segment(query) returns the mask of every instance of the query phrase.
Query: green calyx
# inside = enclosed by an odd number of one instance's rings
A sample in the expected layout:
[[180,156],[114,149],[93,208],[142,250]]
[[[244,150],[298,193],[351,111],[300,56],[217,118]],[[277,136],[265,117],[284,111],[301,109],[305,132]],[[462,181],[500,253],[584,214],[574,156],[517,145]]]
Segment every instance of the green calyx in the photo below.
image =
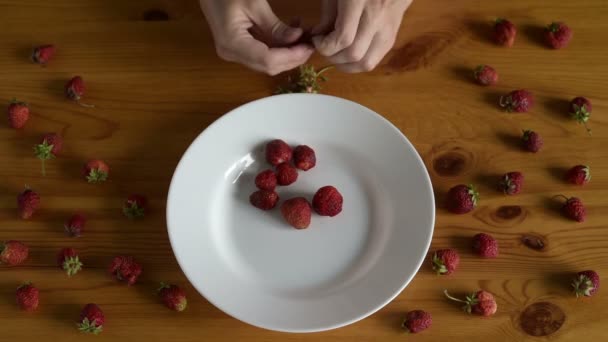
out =
[[18,290],[32,285],[32,282],[31,281],[27,281],[25,282],[24,282],[17,288]]
[[500,24],[504,22],[506,20],[503,18],[498,18],[495,20],[495,24]]
[[160,292],[161,290],[170,288],[170,285],[166,283],[162,282],[160,282],[160,285],[158,289],[157,288],[157,292]]
[[558,31],[560,27],[559,23],[554,22],[547,26],[547,30],[554,33]]
[[580,275],[578,278],[573,281],[572,286],[573,286],[576,297],[583,296],[591,296],[591,290],[592,292],[595,288],[591,279],[588,277],[584,275]]
[[585,105],[580,106],[576,104],[572,104],[572,107],[575,111],[570,113],[570,116],[579,123],[583,124],[589,134],[591,134],[591,130],[587,125],[587,123],[590,117],[590,113]]
[[96,335],[102,332],[103,328],[103,326],[102,325],[98,325],[94,322],[96,321],[90,322],[88,318],[85,317],[82,321],[78,326],[79,331],[86,333],[91,333]]
[[145,210],[144,208],[139,206],[135,201],[129,201],[131,202],[127,202],[123,208],[123,211],[124,215],[131,219],[141,218],[145,216]]
[[67,257],[64,261],[62,267],[66,272],[68,276],[72,276],[79,272],[82,269],[83,263],[80,261],[78,256],[73,256],[75,257]]
[[99,169],[92,169],[89,173],[86,178],[89,183],[99,183],[107,180],[108,174],[108,173]]
[[479,199],[479,193],[472,184],[469,184],[468,187],[468,193],[471,197],[472,203],[473,201],[473,206],[476,207]]
[[288,85],[279,87],[275,93],[275,94],[296,93],[317,93],[321,90],[320,81],[325,82],[328,80],[322,74],[326,71],[332,68],[333,66],[328,66],[316,71],[312,65],[301,65],[299,68],[299,74],[297,79],[294,83],[290,76],[288,79]]
[[49,144],[45,139],[41,144],[36,145],[34,148],[34,152],[36,157],[42,160],[47,160],[55,157],[52,151],[54,147],[54,145],[53,144]]
[[433,269],[436,273],[437,275],[441,275],[447,273],[448,271],[447,267],[445,265],[441,259],[441,258],[438,257],[436,253],[433,256],[432,263],[433,261]]
[[530,130],[523,130],[523,134],[522,138],[524,141],[528,141],[529,140],[531,135],[534,132]]
[[15,104],[25,106],[27,107],[28,105],[27,103],[16,99],[17,98],[13,98],[10,103],[11,104]]
[[444,293],[447,298],[451,300],[466,304],[462,307],[463,311],[464,311],[470,314],[472,311],[472,306],[473,306],[479,303],[479,302],[475,293],[466,296],[464,300],[459,299],[451,296],[446,289],[445,291],[444,289]]

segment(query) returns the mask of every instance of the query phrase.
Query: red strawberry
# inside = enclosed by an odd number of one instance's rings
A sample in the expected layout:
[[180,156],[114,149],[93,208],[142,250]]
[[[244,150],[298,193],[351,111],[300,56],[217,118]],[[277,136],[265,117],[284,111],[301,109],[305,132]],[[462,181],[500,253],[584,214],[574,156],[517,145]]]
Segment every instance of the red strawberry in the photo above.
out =
[[13,99],[7,108],[9,125],[12,128],[19,129],[24,127],[29,118],[30,114],[29,108],[27,104],[23,102]]
[[272,191],[276,188],[277,182],[277,178],[275,172],[272,170],[265,170],[261,172],[255,177],[255,185],[261,190],[265,190]]
[[591,134],[591,129],[586,125],[589,119],[592,112],[592,106],[591,101],[584,97],[575,97],[570,103],[569,113],[571,117],[581,124],[583,124],[589,134]]
[[250,203],[254,206],[260,209],[265,210],[269,210],[275,207],[279,200],[279,196],[276,192],[272,191],[264,190],[258,190],[250,195]]
[[539,151],[542,147],[544,143],[542,138],[537,132],[529,130],[524,130],[523,132],[522,139],[523,147],[528,151],[535,153]]
[[84,167],[83,172],[86,180],[90,183],[98,183],[106,181],[109,175],[109,167],[104,161],[95,159],[87,162]]
[[91,333],[96,335],[102,332],[105,321],[105,317],[102,311],[98,305],[91,303],[85,305],[81,312],[79,321],[78,326],[79,331],[87,333]]
[[577,297],[582,296],[593,296],[599,289],[600,284],[600,280],[599,276],[595,271],[591,270],[584,271],[578,272],[576,277],[573,281],[572,285],[574,289],[575,293]]
[[310,203],[303,197],[296,197],[285,201],[281,206],[281,213],[285,220],[292,226],[297,229],[305,229],[310,225],[312,212]]
[[568,218],[578,222],[583,222],[586,218],[586,210],[581,200],[576,197],[572,197],[568,198],[562,195],[558,195],[557,197],[562,197],[566,199],[566,202],[563,204],[562,209],[563,214]]
[[479,198],[479,194],[471,184],[469,186],[461,184],[453,187],[450,189],[447,195],[447,208],[450,212],[458,214],[462,214],[467,213],[473,210],[477,205]]
[[523,185],[524,177],[522,173],[517,171],[513,172],[510,172],[504,175],[499,183],[500,188],[505,194],[510,195],[514,195],[520,193]]
[[142,268],[135,260],[132,256],[117,256],[113,258],[113,259],[109,267],[109,273],[113,276],[118,280],[127,282],[128,285],[134,285],[142,272]]
[[482,233],[478,233],[473,238],[473,251],[482,257],[487,258],[496,258],[499,254],[497,241],[490,235]]
[[498,44],[503,46],[510,47],[513,45],[517,32],[517,30],[514,24],[507,20],[502,18],[499,18],[495,21],[493,35],[494,41]]
[[591,179],[590,170],[588,166],[584,165],[577,165],[568,170],[566,177],[566,181],[573,184],[579,185],[583,185],[587,183]]
[[79,237],[81,236],[86,224],[86,219],[84,215],[79,214],[75,214],[64,224],[64,228],[67,234],[72,237]]
[[314,209],[319,215],[324,216],[328,216],[333,217],[337,215],[342,211],[343,201],[343,197],[339,191],[335,187],[331,186],[324,186],[319,189],[315,194],[312,201],[312,205]]
[[39,304],[39,290],[30,283],[25,283],[17,288],[16,295],[16,299],[17,303],[22,310],[28,311],[32,311],[36,310]]
[[285,162],[286,163],[279,164],[276,169],[276,173],[277,183],[280,185],[285,186],[289,185],[293,183],[297,180],[298,176],[298,172],[296,168],[290,165],[289,163]]
[[62,137],[55,133],[48,133],[43,136],[39,144],[35,145],[34,152],[36,157],[41,160],[42,166],[42,171],[43,177],[45,174],[45,161],[56,157],[62,149],[63,141]]
[[17,199],[17,203],[20,217],[23,219],[27,219],[31,218],[34,213],[39,209],[40,205],[40,196],[34,191],[28,188],[26,188],[22,193],[18,195]]
[[67,275],[70,276],[74,275],[81,270],[83,265],[79,258],[78,253],[72,248],[63,248],[58,254],[57,259],[57,263],[59,267],[66,271]]
[[556,49],[560,49],[567,46],[571,39],[573,35],[572,31],[565,23],[561,22],[553,22],[545,28],[544,34],[545,36],[545,40],[549,47]]
[[39,46],[35,48],[34,49],[31,57],[33,62],[43,65],[43,66],[47,64],[54,55],[56,51],[56,49],[54,45],[50,44],[49,45],[45,45]]
[[439,275],[448,275],[454,272],[457,268],[459,264],[460,260],[459,255],[456,250],[452,249],[442,249],[437,251],[433,254],[432,261],[432,267],[435,272]]
[[142,218],[145,214],[148,207],[148,201],[146,197],[142,195],[137,194],[133,194],[128,197],[123,206],[123,214],[127,217],[131,219]]
[[450,296],[446,289],[443,293],[450,299],[458,302],[465,303],[462,309],[468,313],[472,313],[483,316],[490,316],[494,315],[497,309],[497,304],[492,294],[489,292],[482,290],[470,295],[466,295],[466,300],[463,300]]
[[535,101],[533,95],[529,91],[522,89],[518,89],[520,90],[515,90],[506,95],[500,97],[499,105],[504,108],[509,112],[528,112],[534,104]]
[[18,241],[12,240],[0,244],[0,262],[9,266],[16,266],[22,264],[27,258],[29,254],[29,248],[24,244]]
[[158,291],[160,297],[165,306],[172,310],[180,312],[186,309],[187,305],[187,299],[185,293],[181,288],[176,285],[170,284],[166,284],[161,282]]
[[290,161],[292,157],[292,149],[284,140],[276,139],[269,142],[266,146],[266,159],[271,165],[276,166],[282,163],[285,163]]
[[84,82],[81,76],[75,76],[66,83],[65,87],[65,91],[66,97],[76,102],[80,105],[86,107],[94,107],[93,105],[87,104],[80,102],[81,99],[85,91],[85,87]]
[[417,333],[425,330],[430,327],[432,323],[432,319],[431,314],[425,311],[421,310],[415,310],[408,312],[404,321],[402,324],[402,327],[411,333]]
[[498,75],[495,69],[487,65],[478,65],[474,70],[474,78],[477,83],[481,85],[486,86],[495,85],[498,80]]
[[316,166],[316,157],[315,153],[313,149],[306,145],[298,145],[293,151],[293,155],[295,167],[304,171],[306,171]]

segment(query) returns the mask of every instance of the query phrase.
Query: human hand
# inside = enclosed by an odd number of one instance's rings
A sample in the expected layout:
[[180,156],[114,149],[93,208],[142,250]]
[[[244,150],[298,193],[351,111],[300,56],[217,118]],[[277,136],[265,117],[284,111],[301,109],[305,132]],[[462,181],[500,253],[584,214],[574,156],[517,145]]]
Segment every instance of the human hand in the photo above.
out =
[[294,68],[305,63],[314,51],[314,48],[306,44],[295,44],[304,32],[301,28],[291,27],[282,22],[273,12],[266,0],[200,0],[200,5],[212,31],[218,56],[225,60],[242,64],[255,70],[264,72],[270,75],[274,75]]
[[321,55],[325,56],[334,64],[336,68],[345,72],[353,73],[373,70],[393,46],[405,11],[413,0],[323,0],[321,19],[319,24],[313,28],[313,42],[316,49]]

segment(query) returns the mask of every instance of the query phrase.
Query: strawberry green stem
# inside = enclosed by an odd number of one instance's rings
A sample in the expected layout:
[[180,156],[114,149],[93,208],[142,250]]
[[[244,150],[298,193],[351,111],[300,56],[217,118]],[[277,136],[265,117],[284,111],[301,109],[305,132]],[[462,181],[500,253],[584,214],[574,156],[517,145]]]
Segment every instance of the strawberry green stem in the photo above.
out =
[[41,159],[41,171],[43,176],[46,176],[45,161],[45,159]]
[[88,108],[95,108],[95,105],[83,103],[79,101],[76,102],[81,106]]
[[553,198],[564,198],[567,202],[569,199],[569,198],[562,194],[557,195],[553,196]]
[[451,296],[448,292],[446,288],[444,291],[445,296],[450,299],[454,301],[460,302],[463,303],[468,304],[468,302]]

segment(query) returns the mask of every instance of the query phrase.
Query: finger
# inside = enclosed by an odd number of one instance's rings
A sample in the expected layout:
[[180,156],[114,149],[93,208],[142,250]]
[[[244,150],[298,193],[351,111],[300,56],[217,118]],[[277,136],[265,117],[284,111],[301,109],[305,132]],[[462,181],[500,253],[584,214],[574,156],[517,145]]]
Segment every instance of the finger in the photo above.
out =
[[363,59],[370,47],[377,29],[374,20],[371,16],[364,14],[361,19],[355,39],[352,45],[328,58],[334,64],[340,64],[357,62]]
[[286,24],[277,17],[269,5],[266,1],[262,1],[253,9],[249,10],[248,14],[253,23],[256,25],[266,38],[265,40],[272,46],[284,46],[289,45],[297,41],[303,33],[302,27],[294,27]]
[[370,46],[364,58],[357,62],[336,65],[336,68],[341,71],[349,73],[356,73],[370,71],[376,67],[393,46],[395,39],[394,34],[393,37],[377,33],[374,37]]
[[255,70],[263,72],[270,75],[274,75],[294,68],[305,63],[310,57],[314,51],[312,47],[302,44],[289,47],[270,48],[266,45],[252,37],[245,37],[234,43],[238,50],[233,50],[231,54],[233,61],[243,64]]
[[338,11],[334,30],[326,36],[317,36],[313,38],[313,42],[317,50],[322,56],[331,56],[351,45],[354,40],[363,10],[363,5],[361,1],[348,0],[338,1]]
[[314,26],[311,32],[313,36],[314,35],[325,34],[331,32],[334,28],[334,24],[336,19],[337,13],[337,0],[323,0],[321,8],[321,13],[320,22]]

